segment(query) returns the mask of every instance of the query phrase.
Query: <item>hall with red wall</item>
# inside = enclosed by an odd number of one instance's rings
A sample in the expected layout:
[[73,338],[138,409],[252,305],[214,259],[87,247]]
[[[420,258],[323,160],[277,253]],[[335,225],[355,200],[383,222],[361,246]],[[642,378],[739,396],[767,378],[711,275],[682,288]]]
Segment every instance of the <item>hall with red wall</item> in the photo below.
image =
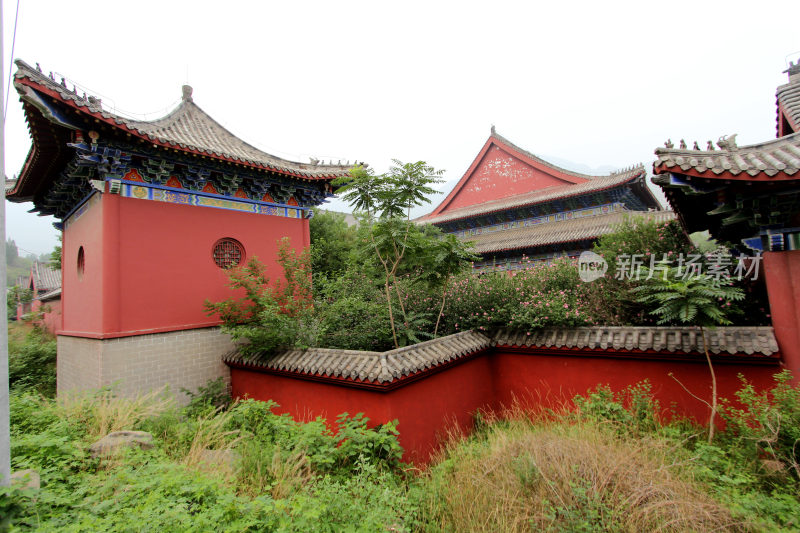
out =
[[[276,259],[279,238],[288,237],[296,250],[309,246],[309,232],[307,219],[254,214],[224,209],[174,204],[129,198],[114,194],[105,194],[98,198],[73,222],[68,221],[64,233],[63,295],[65,320],[61,335],[107,338],[189,329],[219,324],[219,319],[206,315],[204,301],[220,301],[236,295],[228,286],[227,272],[215,264],[211,254],[214,244],[221,238],[234,238],[243,245],[247,258],[256,257],[266,265],[267,275],[272,281],[283,277]],[[83,247],[83,274],[78,273],[78,252]]]

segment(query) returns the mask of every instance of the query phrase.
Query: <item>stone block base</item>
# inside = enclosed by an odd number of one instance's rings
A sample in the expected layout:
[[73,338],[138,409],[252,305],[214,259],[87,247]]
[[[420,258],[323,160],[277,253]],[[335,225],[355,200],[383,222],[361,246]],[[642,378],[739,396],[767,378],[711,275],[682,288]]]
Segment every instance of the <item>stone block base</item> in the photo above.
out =
[[229,337],[216,327],[107,339],[96,339],[66,336],[57,336],[57,391],[60,396],[68,391],[97,389],[110,386],[118,396],[131,397],[168,386],[180,403],[186,403],[189,396],[179,391],[182,387],[194,392],[209,381],[221,377],[229,384],[230,371],[220,358],[234,346]]

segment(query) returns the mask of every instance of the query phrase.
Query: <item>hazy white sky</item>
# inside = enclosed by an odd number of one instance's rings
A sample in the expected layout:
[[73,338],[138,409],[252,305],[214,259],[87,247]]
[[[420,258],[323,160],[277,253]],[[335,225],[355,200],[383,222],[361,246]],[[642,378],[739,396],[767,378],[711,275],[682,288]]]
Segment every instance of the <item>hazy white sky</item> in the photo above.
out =
[[[391,2],[115,1],[86,3],[61,0],[21,0],[14,56],[65,77],[119,112],[157,118],[179,103],[182,83],[193,85],[195,102],[237,135],[261,149],[291,159],[360,160],[383,172],[392,158],[425,161],[446,171],[450,187],[468,168],[495,124],[499,133],[535,154],[605,170],[653,160],[653,150],[667,139],[705,142],[737,131],[740,146],[775,137],[775,87],[786,82],[787,61],[800,59],[800,3],[796,1],[588,2]],[[22,249],[47,252],[58,242],[51,219],[25,214],[33,205],[7,204],[7,233]],[[6,173],[10,176],[21,170],[30,142],[17,94],[11,88],[6,127]],[[4,90],[9,66],[16,1],[4,1]]]

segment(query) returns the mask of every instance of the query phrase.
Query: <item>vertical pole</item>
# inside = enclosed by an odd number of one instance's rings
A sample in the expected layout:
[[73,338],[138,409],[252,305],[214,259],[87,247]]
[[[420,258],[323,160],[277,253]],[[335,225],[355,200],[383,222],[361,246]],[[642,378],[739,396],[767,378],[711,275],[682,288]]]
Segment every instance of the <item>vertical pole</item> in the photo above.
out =
[[[10,426],[9,393],[8,344],[8,321],[7,316],[2,321],[0,328],[0,485],[10,485]],[[3,236],[3,245],[0,249],[0,289],[4,299],[7,298],[7,277],[5,244],[6,240],[5,219],[5,154],[4,133],[5,121],[4,110],[0,107],[0,177],[2,177],[2,192],[0,192],[0,232]],[[0,95],[4,95],[3,86],[4,71],[3,62],[3,19],[2,15],[3,5],[2,0],[0,0]]]

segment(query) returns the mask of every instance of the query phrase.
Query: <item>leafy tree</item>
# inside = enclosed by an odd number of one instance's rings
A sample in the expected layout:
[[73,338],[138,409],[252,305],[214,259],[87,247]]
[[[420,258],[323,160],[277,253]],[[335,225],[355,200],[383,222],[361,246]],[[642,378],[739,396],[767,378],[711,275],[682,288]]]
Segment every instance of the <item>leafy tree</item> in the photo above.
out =
[[468,268],[469,263],[478,260],[478,256],[471,251],[471,244],[460,240],[454,235],[448,234],[430,242],[427,255],[417,255],[425,260],[419,264],[422,275],[430,287],[441,289],[441,303],[434,328],[433,337],[437,335],[446,300],[446,297],[452,277]]
[[13,286],[8,289],[7,294],[7,316],[10,320],[16,316],[16,310],[18,305],[32,302],[32,292],[29,288],[25,288],[17,286]]
[[49,255],[49,266],[53,269],[60,270],[62,265],[62,247],[58,244]]
[[[384,273],[384,289],[395,347],[400,347],[393,309],[392,284],[397,296],[397,302],[403,316],[404,324],[409,324],[397,281],[397,274],[408,248],[408,241],[413,225],[410,220],[410,210],[414,207],[431,201],[425,196],[436,191],[430,185],[441,182],[443,171],[435,169],[424,162],[406,163],[395,160],[386,175],[375,175],[373,171],[360,166],[355,167],[348,176],[334,180],[333,185],[339,187],[338,192],[354,209],[364,211],[371,230],[369,234],[370,249],[379,261]],[[378,222],[373,222],[376,215],[380,215]]]
[[16,263],[19,256],[17,246],[14,240],[8,238],[5,245],[6,247],[6,262],[8,266],[14,266]]
[[321,211],[316,211],[315,216],[310,219],[311,263],[312,271],[315,277],[329,277],[344,272],[356,247],[358,229],[354,226],[348,226],[344,215],[340,213]]
[[379,201],[378,198],[386,184],[385,176],[375,174],[373,169],[357,165],[350,171],[350,175],[336,179],[331,183],[335,187],[339,187],[337,193],[357,211],[365,212],[370,222],[374,215]]
[[730,315],[739,310],[731,303],[745,298],[741,289],[733,286],[730,280],[722,278],[718,279],[704,275],[688,275],[676,266],[667,270],[661,275],[654,275],[632,290],[639,295],[637,301],[656,307],[649,312],[658,318],[658,324],[668,324],[672,323],[693,324],[700,327],[704,351],[710,372],[712,383],[712,395],[710,407],[709,430],[709,444],[713,440],[715,415],[717,411],[717,384],[714,369],[709,355],[706,334],[706,328],[731,324]]

